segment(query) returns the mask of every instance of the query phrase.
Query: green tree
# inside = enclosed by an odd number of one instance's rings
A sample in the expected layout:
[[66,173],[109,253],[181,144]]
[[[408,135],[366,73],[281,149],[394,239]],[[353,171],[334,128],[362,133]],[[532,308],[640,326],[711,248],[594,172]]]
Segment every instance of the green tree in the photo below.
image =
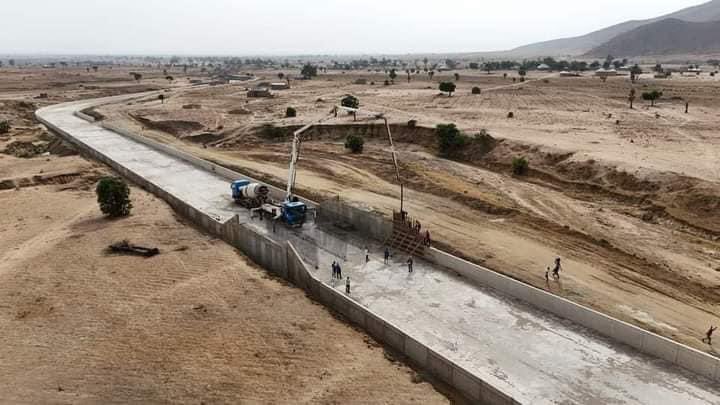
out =
[[515,157],[512,161],[512,168],[513,174],[518,175],[526,175],[529,167],[529,163],[525,157]]
[[471,62],[470,64],[469,62],[469,68],[473,70],[478,70],[479,68],[479,64],[475,62]]
[[143,77],[142,74],[134,72],[132,72],[128,73],[132,76],[133,76],[134,80],[138,81],[139,82],[142,78]]
[[459,73],[454,73],[454,75],[455,81],[459,81],[460,79],[460,77]]
[[456,88],[455,84],[451,82],[441,82],[439,85],[439,90],[443,92],[447,92],[449,97],[451,97],[453,92],[455,92]]
[[5,134],[9,132],[11,127],[9,121],[5,120],[1,121],[0,122],[0,134]]
[[317,76],[318,69],[317,67],[310,64],[305,64],[302,69],[301,71],[301,75],[306,79],[310,79]]
[[362,153],[364,145],[364,138],[360,136],[351,134],[347,136],[345,144],[345,148],[350,150],[353,153]]
[[161,102],[161,104],[164,104],[165,96],[164,94],[160,94],[159,93],[158,98]]
[[436,126],[436,134],[438,145],[439,155],[447,157],[455,157],[461,149],[465,146],[467,139],[465,135],[457,128],[455,124],[440,124]]
[[518,74],[523,78],[525,77],[527,73],[526,69],[522,69],[522,68],[518,70]]
[[396,70],[395,69],[391,69],[389,73],[389,77],[392,83],[394,84],[394,80],[397,76]]
[[287,107],[285,116],[288,118],[296,117],[297,116],[297,112],[295,108],[291,107]]
[[633,109],[633,103],[636,97],[636,92],[634,88],[632,88],[629,93],[628,99],[629,101],[629,105],[630,109]]
[[352,108],[356,109],[359,108],[359,102],[358,98],[352,95],[346,95],[341,101],[341,106],[346,107]]
[[643,92],[642,95],[643,100],[649,101],[651,102],[651,106],[655,106],[655,102],[662,97],[663,93],[661,92],[663,91],[654,90],[647,92]]
[[129,215],[132,208],[132,204],[129,198],[130,191],[125,181],[117,177],[102,177],[96,187],[97,200],[102,213],[111,217],[121,217]]

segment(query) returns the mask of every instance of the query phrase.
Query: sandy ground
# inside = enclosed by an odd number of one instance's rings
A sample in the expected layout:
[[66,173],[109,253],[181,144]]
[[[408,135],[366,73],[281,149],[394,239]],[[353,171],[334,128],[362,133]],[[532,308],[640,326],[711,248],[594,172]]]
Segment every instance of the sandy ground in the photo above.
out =
[[[451,98],[438,95],[437,82],[415,77],[409,85],[401,74],[394,86],[382,86],[383,75],[365,75],[375,86],[351,84],[360,76],[335,74],[293,83],[293,90],[278,92],[273,99],[248,99],[241,87],[233,86],[176,94],[163,105],[153,99],[127,106],[109,106],[100,110],[112,121],[270,181],[282,182],[286,175],[287,143],[282,139],[265,139],[257,129],[262,124],[300,125],[324,116],[345,93],[355,93],[366,108],[385,112],[394,123],[406,182],[408,207],[446,248],[504,273],[706,351],[718,353],[699,339],[710,324],[720,324],[720,263],[720,218],[717,214],[720,190],[717,180],[720,140],[717,136],[717,94],[720,84],[715,78],[678,77],[664,82],[645,77],[635,85],[639,94],[647,88],[663,88],[665,95],[656,108],[648,108],[639,96],[632,111],[627,106],[627,94],[631,85],[626,78],[613,78],[604,83],[597,79],[531,76],[526,83],[515,83],[496,74],[462,72],[457,93]],[[311,133],[304,145],[298,187],[307,194],[319,197],[335,194],[387,213],[398,207],[398,190],[382,133],[337,127]],[[400,128],[411,118],[424,127],[451,121],[470,133],[485,129],[502,142],[486,156],[463,156],[460,162],[436,158],[433,136]],[[366,151],[361,155],[347,155],[342,146],[345,136],[352,131],[366,136]],[[557,255],[564,259],[563,283],[545,283],[544,270]],[[531,175],[517,178],[509,174],[509,160],[521,154],[530,158]],[[287,105],[298,108],[298,118],[282,118]],[[484,89],[481,96],[469,95],[469,88],[476,85]],[[329,123],[348,125],[353,120],[342,116]],[[690,101],[690,114],[684,114],[684,99]],[[258,72],[270,79],[275,72]],[[507,119],[507,112],[514,111],[515,119]]]
[[[17,141],[53,145],[50,152],[28,159],[0,153],[0,293],[0,401],[14,403],[162,403],[449,403],[454,393],[441,394],[430,384],[363,333],[356,330],[285,282],[271,277],[226,244],[201,233],[176,216],[165,203],[136,188],[132,188],[133,213],[129,218],[111,221],[101,217],[95,200],[94,183],[109,170],[76,155],[60,156],[54,152],[69,153],[15,106],[2,111],[14,122],[10,136],[0,136],[0,151]],[[124,239],[160,248],[161,255],[151,258],[112,255],[105,252],[108,244]],[[12,101],[31,101],[19,92]]]

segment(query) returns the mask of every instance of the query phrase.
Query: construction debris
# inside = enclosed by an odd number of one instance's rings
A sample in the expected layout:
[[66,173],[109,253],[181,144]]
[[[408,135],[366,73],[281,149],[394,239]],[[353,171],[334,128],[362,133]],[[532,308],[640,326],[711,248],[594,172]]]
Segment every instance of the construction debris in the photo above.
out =
[[151,248],[135,245],[130,244],[129,240],[124,240],[119,242],[112,244],[108,247],[109,251],[113,253],[120,253],[150,257],[154,256],[160,253],[159,249],[155,248]]

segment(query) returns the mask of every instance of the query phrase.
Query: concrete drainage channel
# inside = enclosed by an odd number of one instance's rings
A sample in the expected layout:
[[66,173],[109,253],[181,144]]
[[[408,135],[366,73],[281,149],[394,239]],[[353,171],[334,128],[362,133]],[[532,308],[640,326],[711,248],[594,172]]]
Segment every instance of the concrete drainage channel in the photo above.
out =
[[[303,289],[315,299],[344,316],[379,341],[406,356],[411,362],[457,390],[471,400],[486,404],[521,404],[507,394],[502,392],[452,361],[411,337],[400,328],[364,307],[354,300],[329,287],[315,276],[309,267],[303,260],[292,243],[280,244],[239,223],[237,216],[222,222],[193,207],[172,194],[77,139],[52,123],[38,116],[39,120],[51,130],[76,146],[84,154],[109,166],[122,176],[166,201],[177,212],[211,234],[239,249],[257,264]],[[132,133],[107,125],[102,127],[162,151],[176,156],[205,170],[209,170],[230,179],[244,178],[248,177]],[[76,110],[75,116],[94,124],[94,118]],[[351,220],[355,223],[364,222],[359,211]],[[387,226],[375,218],[369,222],[377,226]],[[316,203],[305,199],[309,207],[315,207]],[[272,187],[272,193],[282,193],[280,189]],[[354,208],[348,207],[346,212],[356,212]],[[325,213],[335,212],[336,208]]]
[[[346,296],[324,283],[298,253],[298,246],[289,241],[280,243],[241,223],[237,215],[220,220],[185,201],[61,129],[38,114],[39,120],[78,147],[84,153],[109,165],[119,173],[167,201],[177,212],[239,249],[264,268],[289,280],[327,306],[343,314],[378,340],[404,354],[415,363],[443,381],[456,388],[474,401],[489,403],[520,403],[520,399],[504,389],[499,389],[466,368],[413,337],[405,331],[352,298]],[[428,260],[482,287],[490,287],[504,294],[569,320],[643,352],[680,366],[711,379],[720,380],[720,361],[706,354],[609,317],[439,251],[431,249]],[[391,223],[381,216],[348,206],[337,199],[318,206],[321,218],[331,218],[350,223],[365,234],[381,241],[391,230]],[[141,136],[107,126],[102,126],[125,137],[229,180],[247,177]],[[74,111],[75,116],[89,122],[95,122],[90,116]],[[307,201],[310,207],[316,206],[315,202]],[[272,193],[283,192],[275,188]]]

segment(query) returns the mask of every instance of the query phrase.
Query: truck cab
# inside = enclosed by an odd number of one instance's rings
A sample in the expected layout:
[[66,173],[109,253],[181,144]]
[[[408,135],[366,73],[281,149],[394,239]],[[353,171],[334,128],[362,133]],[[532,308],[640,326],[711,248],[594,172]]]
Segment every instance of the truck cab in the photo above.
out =
[[307,209],[305,203],[298,201],[290,201],[282,203],[282,217],[283,221],[289,226],[294,227],[301,227],[304,223],[306,219],[306,215]]

